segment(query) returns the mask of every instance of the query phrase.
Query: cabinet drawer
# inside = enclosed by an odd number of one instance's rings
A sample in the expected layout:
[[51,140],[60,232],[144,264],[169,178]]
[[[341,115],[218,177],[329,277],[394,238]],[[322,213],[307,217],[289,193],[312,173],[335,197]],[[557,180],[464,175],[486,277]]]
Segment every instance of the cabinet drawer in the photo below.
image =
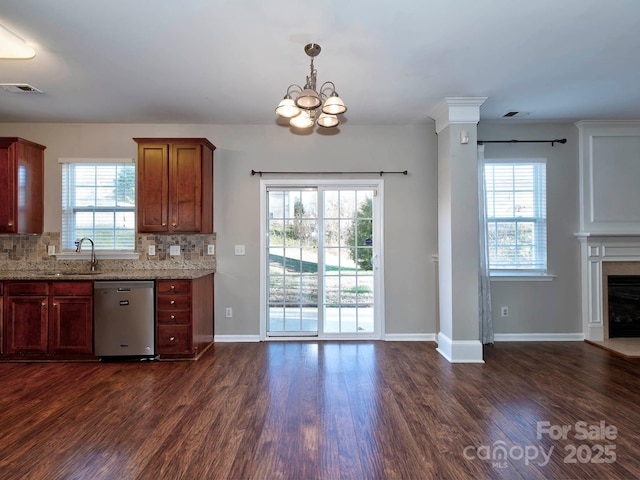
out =
[[159,295],[157,298],[157,306],[158,310],[189,310],[191,303],[191,296],[167,295]]
[[5,294],[9,296],[14,295],[48,295],[48,283],[40,281],[34,282],[6,282],[5,287]]
[[188,311],[157,311],[157,320],[158,324],[169,325],[174,325],[178,324],[182,325],[186,325],[190,324],[191,320],[191,312],[187,310]]
[[163,280],[157,282],[157,294],[181,294],[186,295],[190,294],[191,288],[191,281],[187,280],[183,280],[169,281]]
[[176,325],[163,325],[157,327],[157,353],[161,355],[164,354],[174,354],[191,353],[191,330],[190,326]]
[[93,282],[79,281],[56,281],[52,283],[52,289],[53,295],[89,296],[93,296]]

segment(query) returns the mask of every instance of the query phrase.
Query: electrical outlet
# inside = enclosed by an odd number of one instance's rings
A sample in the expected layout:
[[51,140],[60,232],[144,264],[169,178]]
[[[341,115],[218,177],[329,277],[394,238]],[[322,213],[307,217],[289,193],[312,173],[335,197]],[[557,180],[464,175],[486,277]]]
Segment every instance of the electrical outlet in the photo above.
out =
[[214,255],[215,253],[215,245],[211,244],[207,246],[207,254],[210,255]]
[[156,255],[155,245],[149,245],[148,248],[148,254],[149,256],[153,256]]
[[245,245],[235,245],[235,255],[245,255]]
[[507,306],[502,306],[501,309],[501,316],[504,317],[508,317],[509,315],[509,311]]
[[226,307],[225,310],[225,317],[228,318],[232,318],[233,314],[232,309],[231,307]]
[[56,249],[55,245],[48,245],[47,247],[47,251],[48,255],[55,255],[56,253]]
[[180,246],[178,245],[171,245],[170,248],[170,256],[179,256],[180,254]]

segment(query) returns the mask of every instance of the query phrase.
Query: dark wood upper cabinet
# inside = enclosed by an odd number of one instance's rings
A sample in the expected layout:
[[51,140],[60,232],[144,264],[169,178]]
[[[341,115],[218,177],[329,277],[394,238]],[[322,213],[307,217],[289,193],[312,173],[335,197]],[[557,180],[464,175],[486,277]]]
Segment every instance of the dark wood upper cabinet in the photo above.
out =
[[17,137],[0,137],[0,233],[19,234],[43,234],[44,225],[44,151],[46,147]]
[[137,182],[137,220],[138,232],[147,233],[213,233],[213,152],[216,147],[205,138],[134,138],[138,145]]

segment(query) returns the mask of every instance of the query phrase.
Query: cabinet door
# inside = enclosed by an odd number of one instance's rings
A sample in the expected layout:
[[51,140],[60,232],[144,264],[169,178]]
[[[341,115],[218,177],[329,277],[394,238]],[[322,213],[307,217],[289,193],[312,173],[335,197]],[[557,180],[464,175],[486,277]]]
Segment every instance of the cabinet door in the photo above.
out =
[[44,189],[43,185],[44,177],[44,146],[16,137],[0,137],[0,233],[37,234],[42,234],[44,225]]
[[91,296],[53,296],[51,306],[51,326],[52,330],[50,352],[54,354],[66,353],[93,354],[93,339],[92,320],[93,308]]
[[165,144],[139,144],[138,152],[137,177],[137,220],[139,232],[169,232],[168,220],[169,212],[168,180],[169,176],[169,146]]
[[16,206],[15,183],[16,177],[14,155],[15,146],[13,145],[0,147],[0,233],[16,233],[16,227],[15,222],[17,218],[16,211]]
[[17,180],[16,184],[17,206],[17,234],[42,234],[44,230],[44,147],[25,140],[21,140],[15,144],[16,148]]
[[48,296],[24,296],[9,296],[5,298],[5,336],[6,354],[23,353],[46,354],[48,349]]
[[171,144],[169,180],[169,205],[170,231],[177,232],[202,232],[202,146],[197,144]]

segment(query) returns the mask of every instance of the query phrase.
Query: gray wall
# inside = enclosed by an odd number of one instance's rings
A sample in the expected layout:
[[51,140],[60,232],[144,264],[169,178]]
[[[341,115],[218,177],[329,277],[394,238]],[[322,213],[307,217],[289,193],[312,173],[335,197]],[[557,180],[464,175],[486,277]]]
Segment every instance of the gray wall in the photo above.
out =
[[[61,171],[57,161],[58,157],[136,157],[137,148],[131,137],[207,137],[215,146],[215,206],[214,229],[217,234],[216,249],[217,271],[215,278],[216,335],[259,335],[259,177],[250,175],[250,170],[374,170],[409,170],[409,176],[395,175],[385,176],[385,309],[387,334],[435,334],[435,286],[432,254],[437,253],[437,141],[433,124],[410,126],[343,126],[339,135],[296,135],[278,125],[260,126],[96,124],[0,124],[0,136],[19,136],[47,146],[45,153],[45,231],[60,232],[61,200]],[[234,256],[234,244],[245,244],[246,256]],[[225,306],[233,307],[234,317],[230,319],[224,317]]]
[[[216,335],[259,335],[259,178],[250,176],[250,170],[409,170],[410,176],[385,176],[385,236],[386,334],[435,334],[435,287],[432,254],[437,253],[437,141],[433,124],[410,126],[342,126],[340,135],[296,135],[280,126],[159,125],[115,124],[0,124],[0,136],[20,136],[47,146],[45,153],[45,231],[60,231],[61,197],[59,157],[136,157],[136,144],[130,138],[147,136],[208,137],[217,147],[215,154],[215,230],[217,234],[216,315]],[[526,144],[486,145],[486,158],[521,157],[547,157],[549,272],[557,276],[552,282],[491,282],[496,333],[581,333],[580,316],[579,244],[572,234],[578,230],[578,131],[573,124],[508,126],[480,123],[477,137],[484,140],[569,138],[566,145]],[[246,244],[246,256],[233,256],[234,244]],[[224,319],[224,306],[234,307],[234,319]],[[502,304],[509,307],[510,317],[500,318],[499,308]]]
[[[553,147],[549,144],[485,144],[485,158],[547,158],[548,272],[556,276],[551,282],[491,282],[494,317],[494,329],[496,333],[582,333],[580,302],[580,244],[573,234],[579,230],[579,202],[578,129],[572,124],[534,124],[513,126],[481,123],[478,128],[478,140],[508,140],[512,139],[527,140],[567,138],[567,144],[557,144]],[[500,317],[500,306],[509,306],[509,317]]]

